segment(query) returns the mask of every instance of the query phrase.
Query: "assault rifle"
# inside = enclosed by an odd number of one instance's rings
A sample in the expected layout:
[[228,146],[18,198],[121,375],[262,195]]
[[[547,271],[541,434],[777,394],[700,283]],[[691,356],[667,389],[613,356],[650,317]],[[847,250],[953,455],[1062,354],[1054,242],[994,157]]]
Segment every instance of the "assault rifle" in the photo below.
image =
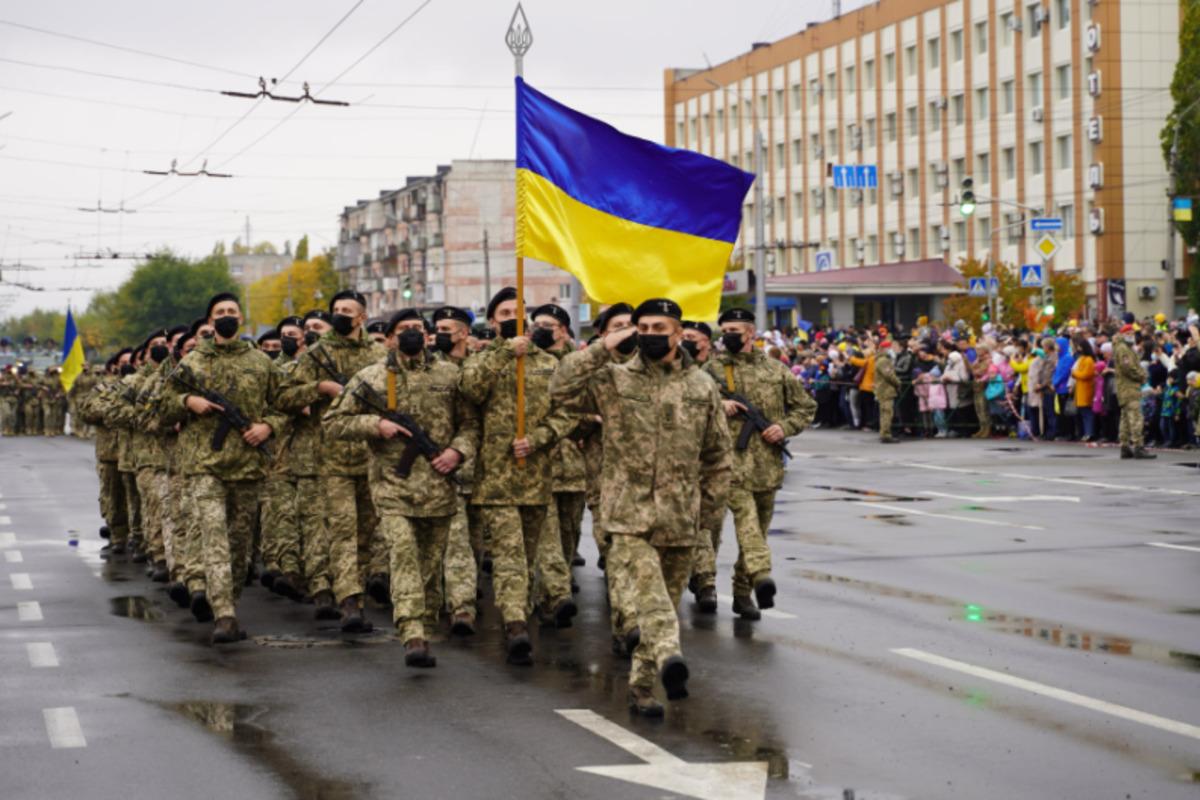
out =
[[348,382],[348,377],[343,373],[338,370],[336,364],[331,356],[319,346],[308,351],[308,354],[317,365],[325,372],[329,375],[330,379],[344,387]]
[[[229,432],[234,429],[243,433],[250,428],[253,423],[240,409],[236,404],[223,395],[204,386],[188,366],[180,364],[172,374],[173,379],[192,393],[221,407],[220,415],[221,421],[214,432],[211,442],[211,447],[214,452],[222,450]],[[272,461],[274,456],[266,442],[262,442],[255,448]]]
[[[720,393],[723,398],[741,404],[746,410],[740,414],[745,418],[743,425],[738,435],[735,446],[738,451],[745,451],[749,445],[750,437],[756,432],[760,434],[766,430],[774,424],[752,403],[744,395],[721,388]],[[787,440],[785,439],[777,445],[786,457],[794,458],[787,447]]]
[[402,478],[408,478],[415,460],[419,454],[432,462],[443,450],[413,418],[404,413],[387,407],[386,399],[376,390],[365,382],[360,382],[354,393],[354,397],[385,419],[406,429],[412,434],[395,468],[396,474]]

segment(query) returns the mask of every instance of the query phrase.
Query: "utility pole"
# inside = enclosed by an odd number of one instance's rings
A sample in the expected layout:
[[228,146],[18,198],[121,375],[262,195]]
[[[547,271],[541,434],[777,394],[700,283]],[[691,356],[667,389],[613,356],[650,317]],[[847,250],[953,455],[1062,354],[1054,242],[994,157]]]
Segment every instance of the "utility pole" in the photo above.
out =
[[756,178],[754,183],[755,193],[754,206],[755,242],[754,259],[755,283],[755,325],[759,332],[765,332],[767,327],[765,256],[765,220],[763,178],[763,135],[755,123],[754,165]]
[[1168,202],[1167,219],[1168,232],[1164,276],[1165,285],[1163,290],[1165,312],[1170,318],[1174,309],[1174,288],[1175,260],[1177,225],[1174,219],[1174,204],[1177,188],[1178,133],[1181,122],[1177,121],[1173,135],[1172,144],[1169,154],[1167,198]]
[[485,291],[484,300],[485,307],[492,296],[490,268],[489,247],[488,232],[485,227],[483,234],[482,248],[483,252],[484,280],[484,287]]

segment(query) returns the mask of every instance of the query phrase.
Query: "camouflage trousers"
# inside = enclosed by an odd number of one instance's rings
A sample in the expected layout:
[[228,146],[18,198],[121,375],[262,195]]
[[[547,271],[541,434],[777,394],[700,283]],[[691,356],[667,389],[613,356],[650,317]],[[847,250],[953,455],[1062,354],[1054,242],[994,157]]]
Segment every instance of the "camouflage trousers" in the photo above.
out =
[[1144,446],[1144,428],[1145,424],[1139,401],[1124,403],[1120,405],[1119,433],[1119,439],[1121,446],[1136,449]]
[[[734,570],[733,583],[734,596],[749,595],[754,583],[771,574],[771,556],[767,539],[774,508],[776,490],[752,492],[734,487],[729,494],[728,506],[732,513],[738,547],[738,555]],[[719,536],[713,549],[719,549]]]
[[181,473],[169,471],[167,479],[167,493],[163,511],[164,543],[171,581],[186,583],[188,537],[187,536],[187,519],[184,508],[183,499],[186,483]]
[[181,560],[180,577],[190,592],[206,591],[206,578],[203,539],[198,520],[195,500],[197,483],[193,477],[184,478],[181,474],[180,479],[181,488],[178,499],[179,531],[180,545],[175,548]]
[[550,515],[548,505],[528,506],[483,506],[483,517],[491,538],[495,602],[505,623],[526,621],[533,607],[534,588],[540,575],[542,584],[541,595],[555,600],[570,596],[570,577],[562,558],[555,515]]
[[409,517],[403,515],[389,503],[383,490],[374,493],[381,516],[380,529],[389,551],[390,587],[394,623],[400,639],[406,641],[415,638],[428,638],[436,631],[442,606],[442,579],[443,561],[453,517]]
[[167,560],[163,534],[163,515],[167,492],[167,473],[163,468],[143,467],[137,472],[136,479],[140,501],[143,531],[145,539],[145,550],[153,563]]
[[123,545],[127,543],[129,536],[128,511],[124,496],[124,486],[116,461],[97,461],[96,468],[100,486],[99,501],[101,514],[110,530],[110,542],[115,545]]
[[141,506],[136,480],[136,473],[120,471],[120,476],[126,508],[127,519],[129,520],[129,543],[143,549],[145,544],[143,533]]
[[554,499],[557,513],[559,530],[564,557],[569,566],[574,557],[577,553],[582,533],[582,524],[586,501],[586,492],[554,492]]
[[672,655],[679,655],[681,650],[677,608],[695,558],[692,547],[655,547],[646,539],[636,535],[614,534],[607,563],[609,574],[625,581],[630,592],[636,623],[641,633],[640,642],[632,655],[630,686],[650,688],[654,685],[663,662]]
[[881,439],[892,438],[892,427],[895,404],[895,399],[892,397],[878,396],[879,422],[879,431]]
[[[299,542],[296,500],[296,483],[285,474],[273,473],[265,481],[262,495],[261,522],[261,553],[264,570],[299,574]],[[290,551],[289,568],[284,568],[283,563],[285,551]]]
[[364,593],[365,575],[387,573],[387,560],[386,547],[376,535],[379,520],[372,502],[367,476],[348,476],[328,475],[322,477],[320,486],[326,502],[325,528],[328,538],[329,575],[336,602],[341,603],[344,599]]
[[979,427],[979,435],[984,436],[990,434],[991,428],[991,418],[988,401],[986,397],[986,393],[983,385],[977,385],[974,392],[974,407]]
[[447,608],[451,614],[464,613],[475,617],[478,580],[478,566],[483,547],[483,529],[481,507],[470,505],[465,497],[460,497],[458,507],[450,526],[443,567],[444,582]]
[[0,435],[7,436],[12,436],[16,435],[17,414],[17,404],[12,398],[4,397],[0,397]]
[[259,503],[260,481],[224,481],[213,475],[196,475],[190,477],[195,522],[202,545],[207,596],[216,618],[235,616],[237,602],[247,574],[255,520]]

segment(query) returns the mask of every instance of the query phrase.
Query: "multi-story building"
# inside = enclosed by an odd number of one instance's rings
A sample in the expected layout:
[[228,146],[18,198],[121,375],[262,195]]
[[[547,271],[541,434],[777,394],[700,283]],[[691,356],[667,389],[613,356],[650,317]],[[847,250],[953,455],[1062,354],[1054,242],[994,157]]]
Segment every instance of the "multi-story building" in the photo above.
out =
[[289,269],[293,261],[293,256],[289,251],[281,254],[273,253],[234,253],[226,256],[231,275],[242,287],[247,287],[263,278]]
[[[1089,309],[1106,315],[1123,287],[1127,307],[1142,315],[1171,306],[1180,274],[1169,274],[1161,267],[1167,255],[1167,178],[1158,136],[1172,103],[1168,90],[1178,53],[1179,7],[1174,3],[1145,4],[1100,0],[882,0],[707,69],[665,71],[666,143],[704,152],[753,172],[755,133],[761,133],[768,281],[773,306],[813,321],[831,316],[837,324],[881,318],[910,323],[918,312],[938,317],[941,296],[959,291],[952,266],[969,257],[1017,265],[1041,261],[1029,223],[1034,216],[1061,218],[1060,248],[1046,266],[1078,273],[1087,286]],[[836,165],[875,165],[877,189],[833,189]],[[738,256],[749,267],[755,242],[752,205],[747,206]],[[962,216],[956,203],[965,178],[971,178],[980,201],[973,217]],[[854,267],[874,267],[868,275],[850,275]]]
[[[426,307],[450,304],[482,312],[492,292],[515,282],[514,228],[515,208],[515,162],[510,160],[459,160],[438,167],[435,175],[408,178],[403,188],[381,192],[379,197],[346,207],[341,214],[337,265],[343,285],[355,288],[368,297],[370,316],[382,316],[406,306]],[[566,272],[526,260],[526,298],[530,304],[554,301],[566,296],[569,277]]]

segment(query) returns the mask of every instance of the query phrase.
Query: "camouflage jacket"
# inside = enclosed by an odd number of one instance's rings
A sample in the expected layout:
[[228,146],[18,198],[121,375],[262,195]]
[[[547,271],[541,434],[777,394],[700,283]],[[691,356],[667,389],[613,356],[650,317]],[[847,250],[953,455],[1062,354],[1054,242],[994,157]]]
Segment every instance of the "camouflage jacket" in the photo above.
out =
[[95,455],[98,462],[114,462],[118,459],[116,430],[108,427],[104,422],[104,409],[109,400],[109,394],[117,379],[112,376],[104,375],[99,377],[91,391],[80,397],[77,407],[80,418],[84,423],[95,426]]
[[[314,475],[320,472],[333,475],[364,476],[368,474],[369,453],[365,443],[351,440],[330,441],[324,438],[320,421],[332,402],[316,388],[320,382],[334,380],[315,359],[328,357],[336,365],[336,369],[348,379],[364,368],[382,361],[387,355],[387,349],[374,343],[360,331],[356,339],[344,338],[331,330],[324,334],[318,342],[300,356],[277,400],[277,405],[284,411],[294,415],[295,432],[293,442],[300,438],[300,448],[293,447],[291,461],[292,475]],[[310,412],[306,415],[302,412],[306,407]]]
[[[816,402],[787,367],[758,350],[747,353],[722,353],[709,359],[703,369],[722,388],[727,388],[731,377],[734,390],[748,399],[772,422],[780,425],[788,438],[799,434],[811,424],[816,412]],[[778,489],[783,484],[784,472],[783,454],[780,448],[769,444],[756,432],[751,435],[746,450],[735,450],[733,477],[734,484],[747,491],[766,491]],[[728,421],[735,441],[744,423],[744,417],[733,417]]]
[[512,452],[512,444],[516,437],[516,358],[509,340],[496,339],[485,349],[468,360],[463,370],[462,391],[466,397],[481,409],[481,441],[476,461],[475,482],[471,502],[480,505],[548,505],[552,500],[553,445],[574,427],[574,420],[565,409],[551,406],[550,385],[557,366],[557,359],[532,345],[525,358],[525,392],[526,436],[534,451],[520,467]]
[[367,384],[386,400],[389,395],[389,376],[394,376],[395,410],[407,414],[440,446],[452,448],[464,456],[464,462],[474,454],[479,438],[479,422],[477,409],[459,392],[461,370],[448,360],[436,360],[423,356],[411,361],[390,353],[386,361],[361,370],[348,384],[345,391],[332,405],[323,420],[326,441],[365,441],[369,443],[371,458],[370,477],[373,495],[383,493],[398,505],[399,514],[417,517],[451,516],[457,511],[458,493],[453,478],[436,473],[425,456],[417,456],[407,478],[399,477],[395,469],[408,443],[407,437],[397,436],[387,441],[379,436],[380,414],[354,395],[359,386]]
[[[212,438],[223,419],[216,412],[197,417],[186,408],[185,400],[191,392],[173,375],[157,394],[156,407],[164,426],[184,421],[175,449],[178,471],[185,475],[210,474],[226,481],[260,480],[265,474],[266,457],[245,442],[240,432],[230,430],[220,450],[213,450]],[[284,377],[266,356],[242,340],[218,344],[214,339],[205,339],[180,362],[189,368],[206,389],[218,392],[237,405],[252,422],[265,422],[275,431],[283,427],[283,416],[271,407],[270,399],[278,394]],[[273,434],[268,446],[276,446]]]
[[1147,370],[1141,365],[1139,357],[1133,347],[1119,336],[1114,342],[1112,363],[1116,376],[1116,391],[1119,405],[1140,404],[1141,396],[1141,388],[1148,378]]
[[577,413],[598,414],[605,420],[602,426],[604,456],[601,480],[601,515],[606,532],[646,536],[654,546],[695,546],[702,531],[706,535],[724,516],[732,461],[730,436],[717,389],[700,370],[692,368],[690,357],[680,350],[683,361],[671,364],[649,363],[639,355],[622,364],[616,363],[600,341],[585,350],[583,356],[565,361],[553,384],[554,400]]
[[[587,477],[583,449],[583,443],[586,436],[592,429],[584,416],[574,415],[576,423],[575,428],[557,443],[552,468],[552,488],[554,492],[584,492],[587,488]],[[562,363],[565,358],[577,350],[569,344],[561,350],[548,352]]]
[[162,428],[152,403],[163,376],[162,368],[151,364],[143,366],[137,373],[123,380],[123,384],[133,390],[132,394],[125,392],[116,393],[108,417],[114,424],[128,431],[130,436],[130,453],[134,468],[139,470],[143,468],[165,469],[167,465],[166,451],[163,446]]
[[890,352],[881,351],[875,355],[875,393],[878,402],[891,402],[896,398],[901,384],[896,371],[895,363]]
[[112,387],[109,401],[105,409],[105,423],[115,430],[117,438],[118,468],[120,472],[137,472],[134,455],[132,425],[122,416],[122,407],[139,391],[137,372],[120,378]]
[[[476,469],[476,459],[474,453],[469,458],[465,458],[456,472],[459,493],[465,497],[469,497],[473,492]],[[461,371],[470,360],[474,357],[475,353],[468,353],[466,357],[460,359],[438,352],[433,357],[438,360],[447,362],[459,368],[461,382]],[[480,415],[478,410],[475,406],[476,416]]]

